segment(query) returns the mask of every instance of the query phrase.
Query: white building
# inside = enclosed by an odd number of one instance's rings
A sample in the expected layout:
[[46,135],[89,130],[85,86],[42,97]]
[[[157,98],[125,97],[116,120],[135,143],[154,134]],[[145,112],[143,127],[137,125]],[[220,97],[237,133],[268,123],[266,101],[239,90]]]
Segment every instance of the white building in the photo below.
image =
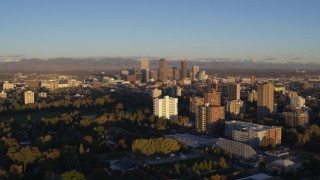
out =
[[198,77],[198,78],[200,81],[204,81],[208,79],[208,76],[205,71],[201,71],[201,72]]
[[7,82],[9,81],[4,81],[3,86],[3,90],[7,90],[14,89],[14,84],[12,83]]
[[154,115],[158,116],[159,117],[164,117],[168,119],[171,119],[177,116],[178,114],[178,100],[177,98],[173,98],[168,96],[163,96],[165,97],[161,99],[159,98],[154,99],[153,105],[153,109]]
[[290,99],[290,105],[294,107],[301,107],[299,108],[304,107],[305,107],[305,99],[300,96],[296,96]]
[[34,92],[30,91],[26,91],[25,93],[24,91],[24,100],[25,104],[31,104],[35,102],[35,99]]
[[3,99],[7,98],[7,93],[3,91],[1,91],[0,96],[0,98],[5,98]]

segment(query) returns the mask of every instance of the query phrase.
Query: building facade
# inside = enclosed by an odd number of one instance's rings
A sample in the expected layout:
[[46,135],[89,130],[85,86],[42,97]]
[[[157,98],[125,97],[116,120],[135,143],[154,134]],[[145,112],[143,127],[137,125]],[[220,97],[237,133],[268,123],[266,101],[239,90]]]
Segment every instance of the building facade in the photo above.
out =
[[181,76],[180,77],[182,81],[184,79],[187,78],[187,61],[186,60],[182,60],[181,63]]
[[269,141],[270,144],[272,140],[276,145],[282,144],[281,143],[281,131],[282,131],[281,127],[269,126],[262,125],[244,122],[238,121],[233,121],[226,121],[225,124],[225,136],[230,139],[241,142],[245,143],[256,149],[259,148],[261,142],[264,138]]
[[163,59],[160,59],[159,62],[158,77],[159,80],[165,82],[168,80],[168,64],[167,60]]
[[230,84],[227,89],[228,96],[228,100],[240,100],[240,84]]
[[266,84],[258,85],[258,89],[257,94],[258,98],[257,99],[257,118],[258,120],[262,120],[269,114],[274,112],[274,86],[272,83],[268,83]]
[[308,125],[309,121],[309,116],[308,112],[296,111],[292,112],[283,112],[282,114],[285,120],[286,127],[287,126],[291,127],[295,127],[299,126],[304,127]]
[[224,108],[222,107],[216,106],[212,106],[208,104],[200,106],[197,106],[197,110],[195,114],[196,118],[195,124],[198,131],[207,133],[211,134],[216,132],[214,132],[215,128],[215,125],[217,125],[217,123],[223,123],[225,116]]
[[177,98],[173,98],[168,96],[164,96],[164,98],[155,98],[153,104],[153,109],[154,115],[158,116],[159,117],[164,117],[168,119],[172,119],[178,116],[178,100]]
[[30,91],[26,91],[25,93],[24,91],[24,100],[25,104],[31,104],[35,102],[35,99],[34,92]]
[[213,91],[205,93],[203,93],[204,101],[205,104],[209,103],[210,105],[217,106],[221,106],[221,92],[218,92],[214,90]]

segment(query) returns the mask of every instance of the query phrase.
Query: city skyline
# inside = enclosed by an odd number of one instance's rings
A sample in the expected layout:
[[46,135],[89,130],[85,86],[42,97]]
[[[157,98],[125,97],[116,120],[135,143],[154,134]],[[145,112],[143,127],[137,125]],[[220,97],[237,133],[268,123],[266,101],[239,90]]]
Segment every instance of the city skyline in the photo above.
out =
[[167,57],[175,57],[183,59],[194,58],[220,58],[241,60],[250,59],[257,61],[278,62],[320,62],[319,43],[320,24],[318,20],[320,16],[319,8],[319,1],[251,1],[247,0],[241,1],[202,1],[201,3],[193,1],[171,1],[151,2],[147,1],[131,2],[116,2],[96,1],[92,2],[80,1],[64,1],[44,2],[33,0],[34,1],[21,2],[15,1],[1,2],[0,11],[0,22],[2,22],[2,32],[0,36],[0,59],[29,58],[80,57],[114,56]]

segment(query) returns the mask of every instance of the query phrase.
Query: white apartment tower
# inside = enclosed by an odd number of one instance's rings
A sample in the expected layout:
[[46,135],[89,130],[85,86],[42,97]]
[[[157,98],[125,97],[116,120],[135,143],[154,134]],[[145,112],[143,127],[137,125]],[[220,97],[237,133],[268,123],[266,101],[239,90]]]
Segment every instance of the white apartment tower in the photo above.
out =
[[168,119],[171,119],[177,116],[178,114],[178,100],[177,98],[173,98],[168,96],[164,96],[164,98],[158,98],[154,99],[153,104],[153,109],[154,115],[158,116],[159,117],[164,117]]
[[30,91],[26,91],[25,93],[24,91],[24,100],[25,104],[31,104],[35,102],[35,99],[34,92]]

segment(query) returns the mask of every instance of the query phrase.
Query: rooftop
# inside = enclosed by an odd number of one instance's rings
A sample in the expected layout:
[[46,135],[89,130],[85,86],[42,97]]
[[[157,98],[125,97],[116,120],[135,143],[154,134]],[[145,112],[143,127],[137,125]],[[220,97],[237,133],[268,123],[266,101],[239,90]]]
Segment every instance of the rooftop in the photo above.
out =
[[233,120],[231,121],[227,121],[224,123],[229,124],[233,124],[238,126],[237,128],[240,130],[250,131],[254,131],[257,132],[264,131],[277,128],[281,128],[282,127],[273,126],[269,126],[256,124],[252,123],[245,122]]

